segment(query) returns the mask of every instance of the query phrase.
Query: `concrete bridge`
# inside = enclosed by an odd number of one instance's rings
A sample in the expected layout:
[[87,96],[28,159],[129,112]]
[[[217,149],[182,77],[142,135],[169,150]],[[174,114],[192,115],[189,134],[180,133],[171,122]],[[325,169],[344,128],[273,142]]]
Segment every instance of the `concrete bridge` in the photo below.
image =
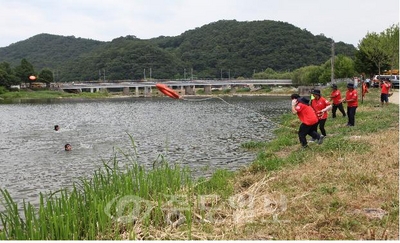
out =
[[263,80],[257,80],[201,80],[179,81],[164,81],[160,82],[150,81],[137,81],[115,82],[107,82],[99,83],[101,82],[59,83],[52,84],[52,88],[69,92],[77,93],[82,92],[90,92],[92,93],[104,91],[111,92],[121,92],[125,95],[133,95],[137,97],[151,97],[153,93],[152,88],[156,89],[155,94],[159,94],[159,92],[155,87],[156,83],[163,83],[176,91],[180,95],[195,95],[196,89],[204,89],[204,94],[211,94],[212,90],[217,89],[221,90],[248,87],[252,88],[263,85],[276,86],[292,86],[292,80],[279,80],[275,79]]

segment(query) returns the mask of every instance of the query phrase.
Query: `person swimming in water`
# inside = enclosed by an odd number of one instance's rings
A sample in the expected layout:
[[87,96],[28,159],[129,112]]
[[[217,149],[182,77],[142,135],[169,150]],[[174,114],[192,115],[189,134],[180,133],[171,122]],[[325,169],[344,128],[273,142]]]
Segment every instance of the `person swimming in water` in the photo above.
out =
[[60,128],[59,125],[55,125],[54,128],[55,131],[59,131]]
[[65,145],[65,151],[71,151],[72,150],[72,146],[68,143],[66,144]]

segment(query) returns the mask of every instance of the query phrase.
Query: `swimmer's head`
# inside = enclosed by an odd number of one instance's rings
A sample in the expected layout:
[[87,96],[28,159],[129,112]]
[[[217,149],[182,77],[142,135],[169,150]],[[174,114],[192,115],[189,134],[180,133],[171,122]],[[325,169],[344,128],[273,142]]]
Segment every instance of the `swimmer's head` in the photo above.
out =
[[72,150],[72,146],[68,143],[66,144],[65,145],[65,151],[71,151]]

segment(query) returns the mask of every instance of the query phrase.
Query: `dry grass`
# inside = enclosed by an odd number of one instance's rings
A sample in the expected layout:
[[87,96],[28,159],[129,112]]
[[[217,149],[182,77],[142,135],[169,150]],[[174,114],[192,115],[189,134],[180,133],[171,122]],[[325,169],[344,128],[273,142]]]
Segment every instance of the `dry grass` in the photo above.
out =
[[[398,239],[399,234],[398,225],[387,225],[381,220],[374,218],[369,218],[368,214],[358,213],[368,208],[383,209],[388,213],[398,206],[399,151],[386,144],[398,144],[398,130],[393,129],[371,136],[358,138],[367,141],[376,148],[373,153],[363,153],[363,151],[355,151],[351,154],[342,155],[334,153],[316,156],[308,162],[280,171],[274,175],[277,179],[271,187],[272,191],[281,191],[288,199],[287,209],[283,214],[283,218],[291,222],[275,228],[277,234],[276,238],[283,239],[370,239],[369,231],[380,233],[374,236],[378,239]],[[294,238],[287,236],[289,230]],[[398,210],[393,213],[398,214]]]

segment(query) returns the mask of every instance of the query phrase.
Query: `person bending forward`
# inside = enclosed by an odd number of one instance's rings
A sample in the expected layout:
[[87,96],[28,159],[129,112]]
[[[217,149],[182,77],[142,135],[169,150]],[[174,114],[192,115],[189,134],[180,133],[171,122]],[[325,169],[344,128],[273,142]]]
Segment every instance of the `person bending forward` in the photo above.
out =
[[308,146],[306,136],[310,135],[313,139],[318,141],[318,144],[322,144],[324,136],[319,134],[316,130],[318,123],[318,118],[313,109],[308,105],[309,101],[305,98],[300,98],[299,94],[292,94],[291,98],[292,100],[292,113],[297,115],[301,122],[298,133],[299,140],[303,148],[307,148]]

